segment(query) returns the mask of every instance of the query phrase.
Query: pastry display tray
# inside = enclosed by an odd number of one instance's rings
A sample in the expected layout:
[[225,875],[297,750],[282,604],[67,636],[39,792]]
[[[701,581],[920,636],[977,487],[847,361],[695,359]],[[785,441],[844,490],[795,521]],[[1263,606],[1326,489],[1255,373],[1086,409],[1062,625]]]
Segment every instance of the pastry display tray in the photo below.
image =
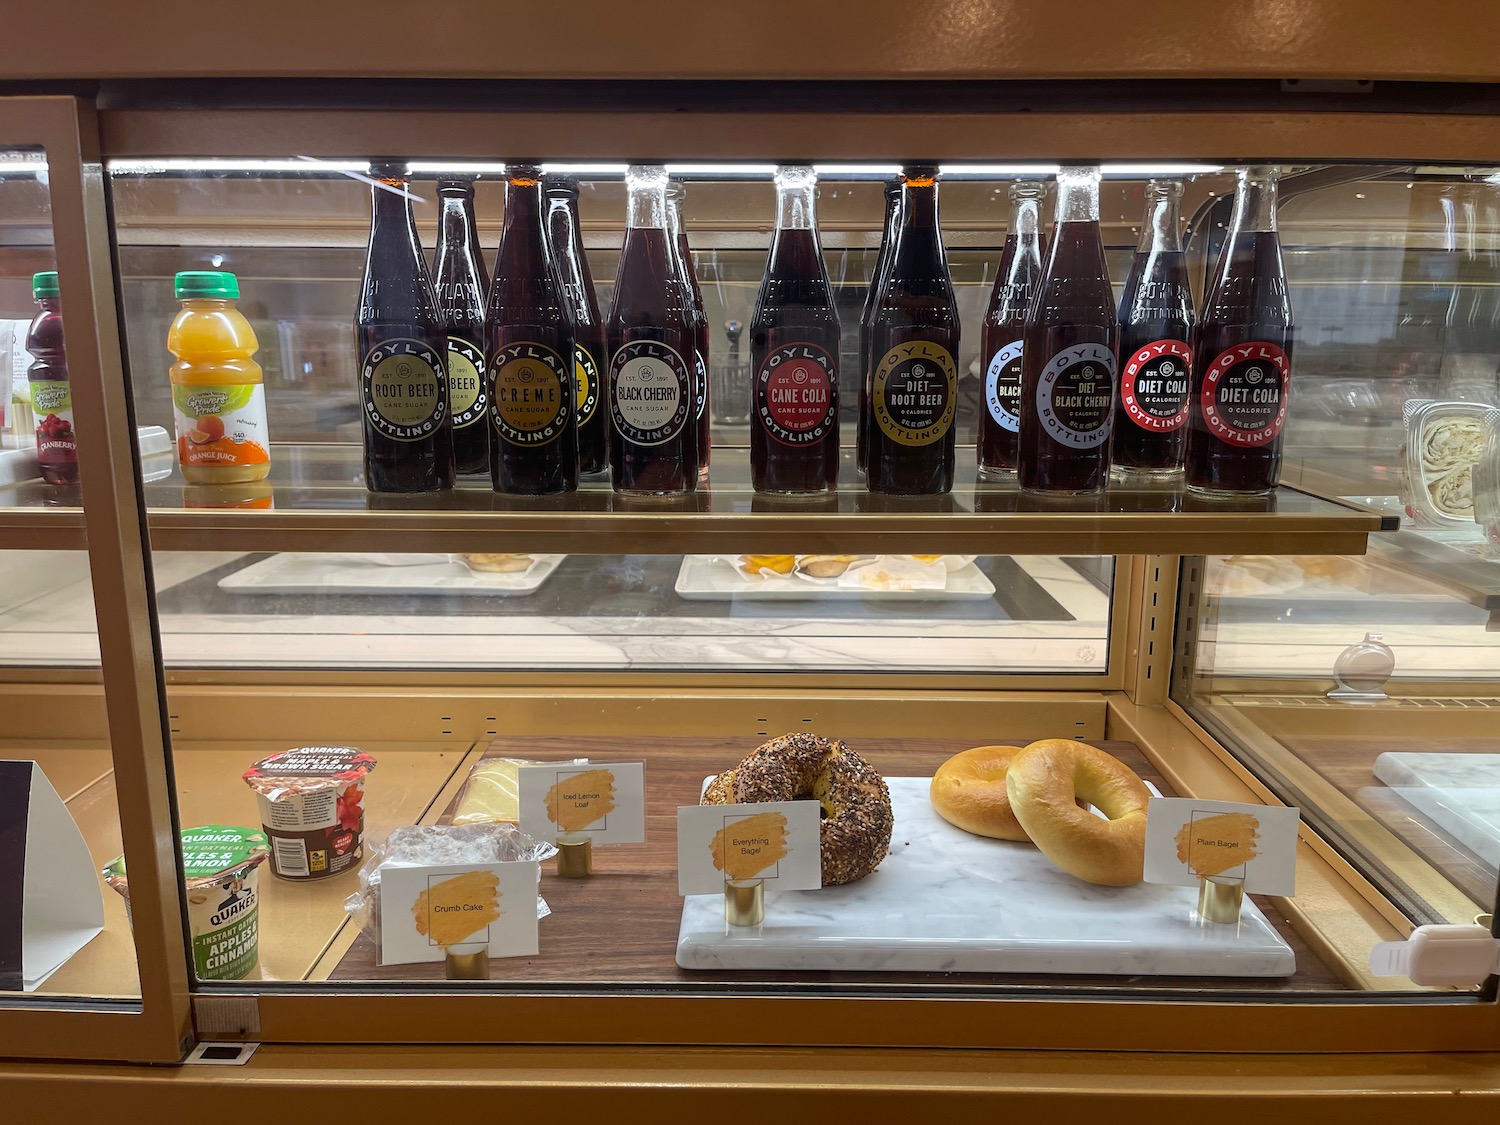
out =
[[1386,752],[1377,757],[1373,773],[1405,801],[1482,860],[1493,870],[1500,866],[1500,754],[1466,753],[1420,753]]
[[282,552],[223,577],[218,583],[219,588],[237,594],[274,595],[299,594],[348,594],[408,596],[416,595],[435,596],[468,595],[499,597],[524,596],[538,590],[567,556],[563,555],[535,555],[533,564],[527,571],[506,573],[473,571],[463,563],[438,555],[428,556],[432,561],[414,565],[387,565],[362,555]]
[[1282,977],[1296,973],[1295,954],[1248,896],[1238,927],[1201,923],[1195,914],[1197,888],[1146,885],[1122,888],[1093,887],[1064,873],[1030,845],[982,838],[953,827],[937,815],[928,799],[929,777],[888,777],[896,821],[890,855],[872,875],[856,883],[814,891],[766,893],[764,923],[754,927],[730,927],[725,922],[722,895],[690,896],[684,899],[676,956],[677,964],[685,969],[911,971],[1061,974]]
[[743,576],[726,557],[712,555],[689,555],[684,557],[675,586],[676,594],[687,600],[825,601],[939,601],[987,600],[995,595],[995,586],[973,562],[948,572],[946,588],[940,589],[904,590],[838,586],[836,579],[811,580],[794,575],[750,579]]

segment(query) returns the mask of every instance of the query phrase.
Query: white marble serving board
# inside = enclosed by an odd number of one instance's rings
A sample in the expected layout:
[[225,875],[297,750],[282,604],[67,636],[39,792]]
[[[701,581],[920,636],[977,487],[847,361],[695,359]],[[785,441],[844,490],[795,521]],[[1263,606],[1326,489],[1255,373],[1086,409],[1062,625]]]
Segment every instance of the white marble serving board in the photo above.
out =
[[536,555],[530,569],[520,572],[476,572],[461,562],[443,559],[420,565],[384,565],[361,556],[330,553],[280,553],[220,579],[219,588],[239,594],[281,595],[300,594],[332,594],[421,596],[476,595],[498,597],[524,596],[537,590],[557,568],[566,555]]
[[1500,868],[1500,754],[1388,752],[1377,756],[1373,773],[1405,801],[1493,868]]
[[1295,954],[1248,898],[1238,927],[1201,923],[1195,912],[1197,889],[1142,884],[1124,889],[1085,884],[1061,871],[1031,845],[979,838],[954,827],[936,815],[928,798],[930,778],[888,778],[896,820],[890,855],[873,874],[856,883],[814,891],[766,893],[765,922],[754,927],[728,927],[720,894],[685,897],[676,960],[685,969],[903,971],[1240,977],[1287,976],[1295,973]]
[[948,573],[945,589],[889,590],[839,586],[835,579],[809,579],[795,575],[746,578],[728,559],[718,556],[690,555],[684,557],[675,586],[676,593],[685,600],[709,600],[806,601],[810,600],[871,601],[942,601],[987,600],[995,594],[994,584],[971,562]]

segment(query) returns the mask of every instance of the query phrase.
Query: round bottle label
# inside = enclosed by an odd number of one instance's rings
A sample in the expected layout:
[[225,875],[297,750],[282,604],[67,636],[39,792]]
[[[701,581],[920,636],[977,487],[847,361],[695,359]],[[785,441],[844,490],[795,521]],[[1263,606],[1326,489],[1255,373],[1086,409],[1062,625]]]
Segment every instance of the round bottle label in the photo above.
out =
[[871,399],[877,426],[889,439],[902,445],[920,447],[939,441],[950,431],[956,413],[957,395],[957,368],[951,354],[939,344],[928,341],[914,341],[891,348],[877,365],[872,382]]
[[764,430],[775,440],[788,446],[804,446],[816,443],[834,431],[837,419],[837,371],[834,359],[824,348],[812,343],[790,343],[773,350],[761,365],[755,383],[756,413]]
[[993,355],[986,371],[984,395],[985,404],[990,416],[998,426],[1012,433],[1019,430],[1019,411],[1022,377],[1021,367],[1023,346],[1019,340],[1004,346]]
[[589,351],[581,346],[575,346],[575,408],[577,423],[580,427],[592,418],[597,408],[600,391],[598,369],[594,358]]
[[476,345],[459,337],[449,336],[448,341],[448,367],[450,408],[455,429],[464,428],[483,419],[487,411],[488,399],[485,375],[486,363],[482,353]]
[[1207,429],[1217,438],[1230,445],[1254,447],[1267,444],[1278,436],[1284,425],[1289,404],[1288,383],[1290,360],[1283,348],[1271,342],[1252,341],[1229,348],[1220,354],[1205,372],[1200,397],[1200,404]]
[[1102,344],[1088,343],[1063,349],[1052,357],[1042,371],[1036,393],[1036,408],[1044,430],[1053,441],[1078,449],[1093,449],[1107,441],[1111,431],[1116,363],[1112,349]]
[[1170,432],[1185,424],[1189,411],[1191,350],[1186,342],[1178,340],[1159,340],[1140,348],[1125,362],[1121,375],[1121,399],[1127,416],[1138,426],[1152,432]]
[[491,358],[490,365],[493,372],[491,417],[498,435],[516,445],[538,446],[550,443],[562,435],[569,417],[570,398],[574,393],[564,360],[555,350],[536,342],[518,341],[498,349]]
[[409,442],[423,440],[436,432],[448,414],[448,399],[445,368],[442,357],[426,342],[411,338],[394,338],[379,343],[368,352],[362,366],[362,386],[365,417],[378,433],[393,440]]
[[669,345],[655,341],[635,341],[621,346],[612,359],[610,405],[614,426],[626,441],[639,445],[659,445],[679,436],[693,412],[693,375],[685,359]]

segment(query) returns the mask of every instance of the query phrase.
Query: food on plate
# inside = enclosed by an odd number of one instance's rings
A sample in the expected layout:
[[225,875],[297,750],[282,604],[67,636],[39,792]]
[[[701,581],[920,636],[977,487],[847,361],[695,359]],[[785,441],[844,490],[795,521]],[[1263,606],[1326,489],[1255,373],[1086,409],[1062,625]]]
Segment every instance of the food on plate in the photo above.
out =
[[952,757],[936,770],[928,793],[934,808],[943,819],[968,832],[985,837],[1025,842],[1030,840],[1011,808],[1006,786],[1007,767],[1022,748],[1008,745],[993,745],[973,748]]
[[[1136,774],[1111,754],[1069,739],[1048,739],[1030,743],[1010,761],[1005,783],[1013,812],[1028,836],[1053,863],[1081,880],[1105,886],[1129,886],[1140,882],[1143,874],[1146,812],[1151,793]],[[1107,819],[1103,819],[1076,805],[1079,798],[1096,807]]]
[[843,574],[861,556],[814,554],[797,556],[796,567],[797,571],[811,578],[832,578]]
[[455,825],[479,823],[519,823],[519,794],[518,771],[522,761],[509,758],[489,758],[482,760],[474,767],[467,780],[451,822]]
[[791,575],[796,563],[796,555],[752,554],[742,554],[735,565],[744,573],[751,577],[760,576],[764,571],[780,575]]
[[322,879],[355,868],[362,854],[364,827],[364,779],[377,765],[372,755],[351,746],[310,746],[283,751],[258,761],[243,774],[243,779],[258,795],[263,828],[272,843],[272,871],[287,879]]
[[534,560],[531,554],[511,553],[464,553],[459,556],[463,562],[473,570],[486,572],[511,573],[527,571],[533,564]]
[[703,795],[702,804],[725,804],[818,799],[826,814],[821,826],[822,881],[825,886],[852,883],[871,873],[887,855],[894,823],[888,787],[878,772],[842,742],[808,732],[787,734],[763,744],[737,766],[714,777]]

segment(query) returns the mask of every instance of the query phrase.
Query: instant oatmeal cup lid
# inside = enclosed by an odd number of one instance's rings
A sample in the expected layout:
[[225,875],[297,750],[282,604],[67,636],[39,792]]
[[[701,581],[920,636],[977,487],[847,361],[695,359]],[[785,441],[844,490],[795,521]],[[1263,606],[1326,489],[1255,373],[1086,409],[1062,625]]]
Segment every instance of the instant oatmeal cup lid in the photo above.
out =
[[373,756],[355,747],[339,746],[308,746],[283,751],[258,761],[243,773],[243,780],[257,791],[267,795],[290,790],[304,792],[337,786],[361,779],[375,768],[376,762]]
[[[189,883],[199,880],[213,879],[228,872],[257,865],[269,856],[268,838],[263,831],[237,826],[208,825],[184,829],[180,834],[185,880]],[[106,882],[122,894],[126,893],[127,879],[125,860],[123,854],[107,864],[102,873]]]

